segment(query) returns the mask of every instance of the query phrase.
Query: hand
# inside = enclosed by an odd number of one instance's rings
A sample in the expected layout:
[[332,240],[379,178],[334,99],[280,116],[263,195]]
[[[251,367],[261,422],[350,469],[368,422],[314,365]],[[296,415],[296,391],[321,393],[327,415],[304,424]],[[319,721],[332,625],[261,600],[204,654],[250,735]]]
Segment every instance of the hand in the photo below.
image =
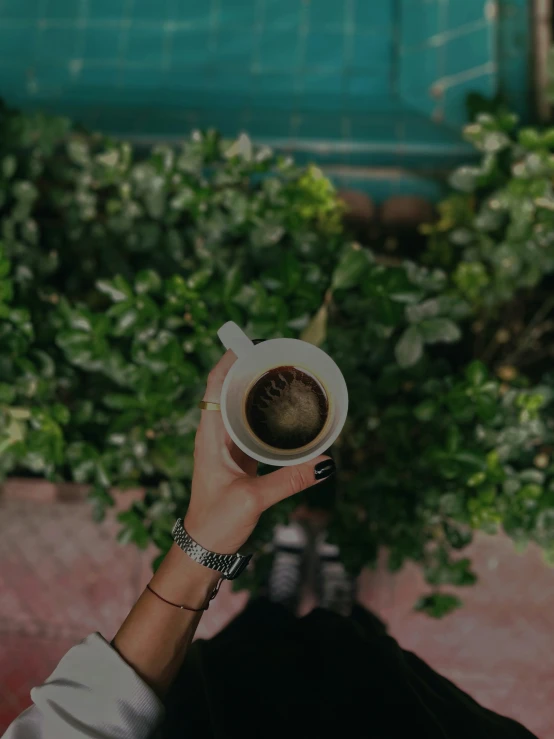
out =
[[[247,541],[263,512],[276,503],[303,490],[324,479],[334,472],[334,463],[329,456],[321,455],[310,461],[294,466],[284,467],[261,477],[257,477],[257,461],[251,458],[235,445],[226,431],[220,412],[204,410],[196,435],[194,455],[194,470],[190,502],[184,523],[186,529],[192,538],[204,547],[221,554],[234,553]],[[229,349],[209,374],[204,400],[219,403],[225,377],[237,356]]]

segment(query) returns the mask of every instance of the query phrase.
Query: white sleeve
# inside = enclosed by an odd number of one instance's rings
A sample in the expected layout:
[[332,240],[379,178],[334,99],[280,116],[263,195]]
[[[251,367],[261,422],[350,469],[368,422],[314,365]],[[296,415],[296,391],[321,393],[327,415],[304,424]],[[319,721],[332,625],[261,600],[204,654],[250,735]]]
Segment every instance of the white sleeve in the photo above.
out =
[[67,652],[49,678],[41,685],[32,689],[30,695],[34,704],[13,721],[4,735],[4,739],[153,739],[164,713],[163,704],[155,694],[99,633],[93,633]]

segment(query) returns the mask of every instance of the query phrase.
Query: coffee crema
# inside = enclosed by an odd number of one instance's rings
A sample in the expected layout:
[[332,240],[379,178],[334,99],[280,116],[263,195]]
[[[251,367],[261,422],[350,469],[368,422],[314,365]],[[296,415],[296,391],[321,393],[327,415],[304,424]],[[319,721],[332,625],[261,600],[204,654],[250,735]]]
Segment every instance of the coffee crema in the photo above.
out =
[[252,432],[264,443],[277,449],[288,451],[301,448],[313,442],[323,430],[329,413],[329,403],[324,387],[316,377],[305,370],[294,366],[279,366],[264,373],[253,385],[247,395],[245,408],[246,418]]

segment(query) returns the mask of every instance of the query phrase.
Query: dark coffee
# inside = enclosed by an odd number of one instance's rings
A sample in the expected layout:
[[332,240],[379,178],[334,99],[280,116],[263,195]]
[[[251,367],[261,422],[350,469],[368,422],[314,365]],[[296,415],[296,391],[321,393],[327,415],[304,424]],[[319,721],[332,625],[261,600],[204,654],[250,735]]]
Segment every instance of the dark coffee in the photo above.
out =
[[306,371],[293,366],[280,366],[272,369],[263,374],[250,389],[246,401],[246,418],[254,434],[264,443],[282,450],[288,450],[300,448],[312,442],[320,433],[324,427],[329,411],[327,395],[321,383],[312,375]]

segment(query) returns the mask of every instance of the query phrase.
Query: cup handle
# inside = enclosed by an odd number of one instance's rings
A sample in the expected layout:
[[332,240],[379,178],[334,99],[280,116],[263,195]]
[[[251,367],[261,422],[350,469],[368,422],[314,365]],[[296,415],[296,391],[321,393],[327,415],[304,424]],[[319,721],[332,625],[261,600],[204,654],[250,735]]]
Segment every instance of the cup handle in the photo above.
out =
[[235,322],[229,321],[224,324],[217,332],[219,338],[226,349],[230,349],[239,357],[254,347],[253,343]]

